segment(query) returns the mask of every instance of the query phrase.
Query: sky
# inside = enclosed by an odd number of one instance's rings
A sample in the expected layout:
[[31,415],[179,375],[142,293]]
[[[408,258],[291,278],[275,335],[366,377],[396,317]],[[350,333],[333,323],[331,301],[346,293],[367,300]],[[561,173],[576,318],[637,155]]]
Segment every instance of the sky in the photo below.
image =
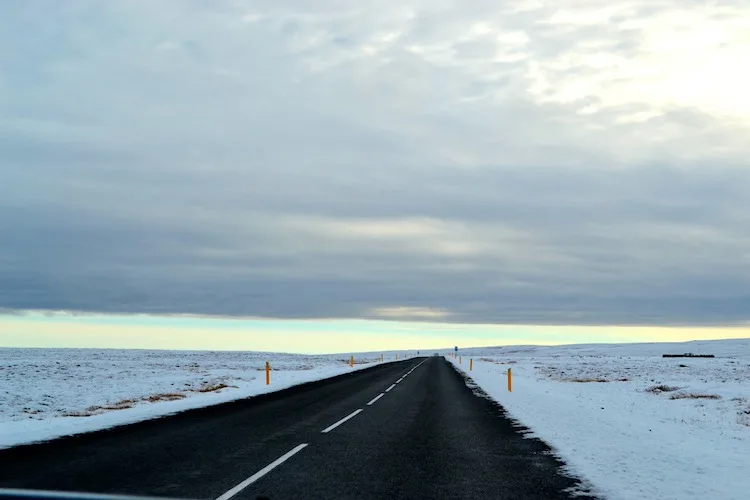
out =
[[[750,1],[532,0],[266,1],[32,0],[0,3],[0,309],[0,343],[15,343],[22,321],[39,325],[35,311],[85,311],[97,317],[169,316],[258,318],[320,336],[311,325],[324,321],[331,336],[347,324],[347,336],[365,335],[369,324],[429,332],[443,326],[467,332],[482,324],[528,332],[519,340],[549,342],[544,333],[575,325],[614,333],[629,327],[627,339],[642,338],[637,331],[732,331],[750,326],[750,92],[750,72],[742,70],[750,58]],[[589,335],[560,335],[563,341],[585,340]],[[122,338],[145,343],[135,330]],[[52,344],[71,340],[62,332]]]

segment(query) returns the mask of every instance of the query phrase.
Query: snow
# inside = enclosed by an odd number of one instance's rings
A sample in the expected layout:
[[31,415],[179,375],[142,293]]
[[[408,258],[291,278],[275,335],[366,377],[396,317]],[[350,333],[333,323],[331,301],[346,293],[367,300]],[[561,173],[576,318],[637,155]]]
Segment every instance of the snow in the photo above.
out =
[[[485,393],[500,403],[511,417],[552,446],[572,474],[581,477],[594,492],[607,499],[746,499],[750,486],[750,339],[676,343],[558,346],[554,347],[520,346],[461,350],[462,362],[447,356],[459,369],[464,370]],[[674,353],[715,354],[717,358],[661,358],[662,354]],[[510,366],[513,373],[513,392],[508,392],[506,374]],[[672,392],[648,391],[656,385],[672,386]],[[694,396],[710,396],[718,399],[694,399]],[[469,361],[474,358],[473,370],[469,372]]]
[[[467,372],[480,388],[504,407],[508,415],[552,446],[571,472],[596,493],[607,499],[745,499],[750,488],[750,339],[672,343],[555,346],[515,346],[461,350],[462,364],[449,356],[459,369],[468,370],[469,358],[474,360],[473,371]],[[0,349],[0,448],[116,426],[255,395],[364,368],[379,362],[379,353],[355,355],[355,368],[347,366],[348,354],[313,356],[270,353],[64,349]],[[716,354],[716,358],[661,358],[664,353]],[[273,367],[271,386],[265,386],[263,367],[268,359]],[[505,374],[510,366],[513,370],[514,390],[509,394]],[[677,390],[661,392],[648,390],[661,384]],[[717,399],[697,399],[693,396],[711,396]],[[386,361],[393,360],[393,353],[386,353]]]
[[[136,422],[187,410],[257,395],[369,367],[380,362],[380,353],[357,354],[353,368],[348,365],[349,354],[314,356],[271,353],[68,349],[0,349],[0,448],[29,443]],[[272,363],[271,385],[265,386],[265,361]],[[386,353],[386,362],[394,358],[393,353]]]

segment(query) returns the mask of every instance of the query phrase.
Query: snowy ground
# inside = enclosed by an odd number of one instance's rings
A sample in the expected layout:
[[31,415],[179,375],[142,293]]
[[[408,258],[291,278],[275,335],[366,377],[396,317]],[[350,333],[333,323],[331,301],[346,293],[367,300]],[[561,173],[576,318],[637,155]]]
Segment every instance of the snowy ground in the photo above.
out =
[[[589,481],[595,492],[609,499],[746,499],[750,490],[750,339],[661,344],[584,345],[553,347],[517,347],[468,349],[461,351],[462,363],[449,357],[460,368],[466,371],[480,388],[504,406],[508,414],[552,446],[574,474]],[[715,359],[661,358],[663,353],[716,354]],[[513,392],[508,392],[506,374],[509,367],[513,370]],[[471,357],[474,361],[473,371],[468,372]]]
[[[669,344],[580,345],[553,347],[519,346],[462,350],[460,369],[468,370],[469,358],[475,360],[470,376],[484,391],[503,405],[510,416],[551,445],[574,473],[589,482],[594,491],[608,499],[746,499],[750,483],[750,339]],[[257,353],[110,350],[0,349],[0,448],[123,424],[258,394],[351,371],[347,355],[312,356]],[[715,353],[715,359],[661,358],[662,353]],[[379,362],[379,354],[357,355],[354,370]],[[267,359],[273,365],[272,386],[265,386],[263,367]],[[505,374],[510,366],[514,371],[514,390],[509,394]],[[393,353],[386,353],[386,361],[393,359]]]
[[[355,368],[348,366],[349,355],[312,356],[266,353],[64,349],[0,349],[0,448],[120,425],[190,409],[255,395],[364,368],[380,361],[380,354],[355,354]],[[264,369],[266,360],[272,365],[271,385],[266,387]],[[385,353],[386,361],[393,360],[394,353]]]

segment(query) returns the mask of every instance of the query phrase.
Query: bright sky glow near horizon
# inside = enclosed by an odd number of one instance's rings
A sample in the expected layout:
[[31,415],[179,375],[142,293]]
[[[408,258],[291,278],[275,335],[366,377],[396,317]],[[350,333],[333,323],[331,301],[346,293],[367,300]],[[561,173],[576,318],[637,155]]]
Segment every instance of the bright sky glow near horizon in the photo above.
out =
[[505,345],[553,345],[575,343],[667,342],[700,339],[743,338],[750,337],[750,329],[743,327],[725,328],[695,327],[691,328],[598,326],[470,325],[421,322],[397,322],[373,320],[273,320],[258,318],[206,318],[165,316],[75,315],[45,312],[27,312],[21,315],[0,315],[0,347],[73,347],[208,350],[237,350],[306,353],[369,352],[383,350],[423,350],[452,348],[456,343],[462,347],[475,347]]
[[[750,314],[750,76],[750,0],[680,1],[622,0],[606,5],[597,0],[418,0],[390,1],[308,0],[274,1],[32,0],[0,3],[0,311],[0,345],[146,346],[244,349],[247,344],[291,351],[368,350],[422,346],[634,341],[747,336]],[[51,316],[23,311],[86,311],[90,316]],[[267,330],[275,331],[275,343],[264,344]]]

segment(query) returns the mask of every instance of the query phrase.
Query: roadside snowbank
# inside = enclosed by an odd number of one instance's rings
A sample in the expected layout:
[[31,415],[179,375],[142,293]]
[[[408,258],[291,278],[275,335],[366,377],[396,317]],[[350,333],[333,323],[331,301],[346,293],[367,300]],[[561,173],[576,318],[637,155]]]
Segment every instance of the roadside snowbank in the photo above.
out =
[[[461,352],[463,364],[449,356],[458,368],[463,370],[490,396],[501,404],[511,416],[553,447],[573,473],[589,481],[596,492],[609,499],[746,499],[750,486],[750,339],[671,344],[593,345],[550,347],[520,347],[468,349]],[[685,358],[661,358],[662,353],[715,353],[715,359]],[[513,393],[508,393],[506,373],[510,366],[513,372]],[[475,360],[473,371],[467,371],[470,358]]]
[[[39,441],[141,421],[182,411],[249,397],[361,369],[381,362],[379,354],[356,355],[354,368],[347,365],[348,355],[309,356],[272,353],[67,349],[0,349],[0,448]],[[264,369],[266,360],[272,365],[271,385],[266,387]]]

